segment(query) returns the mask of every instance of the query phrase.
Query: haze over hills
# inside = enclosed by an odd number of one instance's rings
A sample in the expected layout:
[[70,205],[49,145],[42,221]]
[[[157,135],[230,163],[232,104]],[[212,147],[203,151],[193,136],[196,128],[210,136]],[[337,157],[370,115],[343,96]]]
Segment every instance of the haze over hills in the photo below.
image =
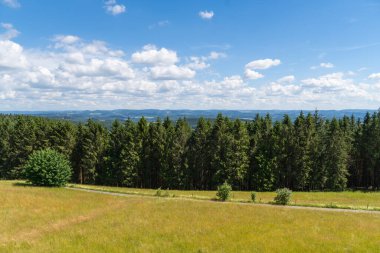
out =
[[[187,118],[191,125],[195,125],[196,121],[201,117],[213,119],[220,113],[232,119],[253,120],[256,114],[263,115],[270,114],[273,120],[281,120],[285,114],[288,114],[293,120],[300,114],[301,110],[167,110],[149,109],[139,110],[119,109],[117,110],[79,110],[57,111],[3,111],[2,114],[20,114],[38,116],[57,119],[65,119],[77,122],[83,122],[90,118],[95,120],[109,122],[116,119],[123,120],[130,118],[135,121],[139,120],[143,116],[149,121],[156,120],[158,117],[162,119],[168,117],[174,120],[181,118]],[[339,118],[346,116],[352,116],[362,119],[368,111],[371,113],[377,110],[355,109],[347,109],[345,110],[321,110],[317,112],[324,118],[329,119],[334,117]],[[309,113],[313,113],[316,111],[310,110],[302,110],[305,114]]]

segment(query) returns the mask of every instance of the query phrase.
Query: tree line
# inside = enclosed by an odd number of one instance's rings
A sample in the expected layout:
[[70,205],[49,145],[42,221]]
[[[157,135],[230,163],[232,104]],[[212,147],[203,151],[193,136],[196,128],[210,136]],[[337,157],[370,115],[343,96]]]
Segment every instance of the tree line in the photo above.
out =
[[213,121],[203,118],[199,119],[195,128],[191,128],[185,118],[173,121],[168,118],[162,120],[158,118],[155,122],[148,122],[143,116],[137,123],[129,119],[124,122],[115,119],[110,130],[100,123],[90,119],[85,123],[78,124],[68,121],[29,116],[0,115],[0,179],[23,179],[23,168],[29,156],[33,151],[50,148],[62,153],[70,162],[73,169],[72,181],[76,183],[151,188],[189,189],[212,190],[224,182],[228,182],[236,190],[268,191],[286,187],[293,190],[305,191],[314,190],[329,190],[338,191],[351,188],[380,189],[380,112],[366,115],[362,120],[351,117],[324,119],[316,112],[305,115],[302,111],[293,122],[287,114],[281,121],[273,121],[270,115],[262,116],[257,115],[252,121],[232,120],[220,114]]

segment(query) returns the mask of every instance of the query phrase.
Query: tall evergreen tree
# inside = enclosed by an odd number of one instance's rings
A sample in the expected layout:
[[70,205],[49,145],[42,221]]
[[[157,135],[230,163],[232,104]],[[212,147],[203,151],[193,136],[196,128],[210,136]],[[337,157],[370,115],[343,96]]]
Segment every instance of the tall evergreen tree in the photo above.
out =
[[347,149],[347,144],[345,138],[344,133],[340,127],[337,119],[333,118],[328,128],[325,141],[325,155],[324,153],[325,161],[325,166],[327,171],[327,175],[326,188],[333,190],[344,190],[346,186],[348,173],[347,168],[347,160],[348,156]]
[[208,189],[208,180],[207,175],[209,169],[209,165],[208,152],[209,154],[208,146],[209,136],[211,125],[210,121],[206,120],[202,116],[198,121],[197,125],[191,136],[189,140],[187,156],[188,168],[188,174],[190,178],[190,182],[189,189]]

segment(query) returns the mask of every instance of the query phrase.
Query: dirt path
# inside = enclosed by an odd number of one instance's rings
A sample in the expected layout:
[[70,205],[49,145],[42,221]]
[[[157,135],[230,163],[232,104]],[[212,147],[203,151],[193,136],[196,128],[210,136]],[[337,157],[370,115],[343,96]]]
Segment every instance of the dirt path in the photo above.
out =
[[[347,209],[337,208],[313,207],[299,206],[282,206],[278,205],[266,204],[235,202],[221,202],[209,200],[204,200],[191,198],[179,197],[168,197],[166,198],[162,197],[162,199],[170,200],[175,201],[181,200],[197,202],[209,202],[217,204],[226,204],[243,205],[256,206],[286,209],[295,209],[306,210],[319,211],[334,212],[357,213],[362,213],[369,214],[380,215],[380,211],[362,210]],[[155,196],[140,195],[136,194],[120,193],[110,192],[99,190],[70,187],[66,187],[66,189],[87,192],[91,193],[104,194],[114,196],[127,197],[150,198],[159,198]]]

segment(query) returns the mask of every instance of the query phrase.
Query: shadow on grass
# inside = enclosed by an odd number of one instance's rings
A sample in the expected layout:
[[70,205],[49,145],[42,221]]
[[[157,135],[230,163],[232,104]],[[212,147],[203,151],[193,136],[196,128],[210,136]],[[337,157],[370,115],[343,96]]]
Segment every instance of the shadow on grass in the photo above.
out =
[[12,184],[14,185],[12,186],[19,186],[28,187],[35,186],[30,183],[24,182],[16,182]]
[[42,185],[35,185],[31,183],[25,182],[16,182],[12,184],[14,185],[12,186],[25,187],[38,187],[53,188],[63,188],[58,186]]

